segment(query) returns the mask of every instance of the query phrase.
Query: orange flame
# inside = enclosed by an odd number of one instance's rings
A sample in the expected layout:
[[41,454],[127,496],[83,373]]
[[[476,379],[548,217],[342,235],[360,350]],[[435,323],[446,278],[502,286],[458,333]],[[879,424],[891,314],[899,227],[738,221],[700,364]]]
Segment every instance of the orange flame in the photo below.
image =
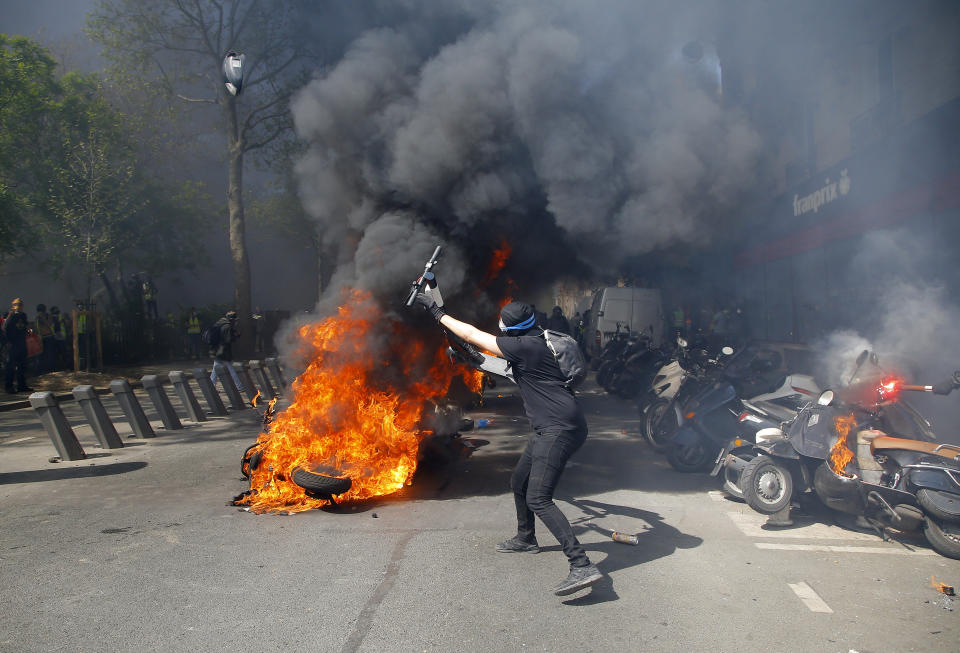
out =
[[855,457],[854,452],[847,446],[847,438],[851,430],[856,424],[856,420],[853,414],[843,416],[838,416],[834,421],[838,437],[836,442],[831,449],[828,461],[831,469],[836,475],[853,479],[854,475],[846,472],[846,467]]
[[345,293],[346,301],[334,316],[299,328],[300,339],[311,360],[306,370],[292,383],[292,404],[278,414],[257,440],[264,455],[255,470],[251,470],[251,492],[235,501],[239,505],[248,505],[253,512],[298,512],[323,506],[329,501],[310,496],[290,478],[294,467],[322,464],[352,479],[352,488],[338,498],[347,500],[362,499],[393,493],[410,483],[417,466],[421,414],[428,403],[442,399],[455,376],[460,375],[469,386],[480,388],[481,374],[449,364],[440,345],[431,358],[408,327],[386,318],[368,293],[356,290]]
[[933,588],[947,596],[955,596],[955,591],[954,587],[945,583],[936,581],[934,575],[931,575],[930,580],[931,580],[930,584]]
[[[477,289],[477,295],[484,289],[491,285],[494,281],[500,278],[503,271],[512,254],[512,246],[505,238],[501,238],[499,247],[493,252],[485,274]],[[516,294],[516,284],[511,278],[506,277],[504,281],[505,289],[504,294],[499,303],[500,308],[511,302]]]
[[251,405],[255,408],[257,407],[261,394],[260,390],[258,389],[255,395],[251,401]]
[[501,238],[500,246],[494,251],[484,277],[480,285],[481,287],[485,287],[498,278],[506,265],[512,253],[512,248],[505,238]]

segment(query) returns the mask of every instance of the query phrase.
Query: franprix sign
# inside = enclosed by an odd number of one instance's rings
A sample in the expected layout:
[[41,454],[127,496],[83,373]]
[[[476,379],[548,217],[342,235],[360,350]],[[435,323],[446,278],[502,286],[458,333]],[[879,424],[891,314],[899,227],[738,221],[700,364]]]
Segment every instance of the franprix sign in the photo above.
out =
[[851,179],[848,173],[848,169],[844,168],[841,172],[839,180],[831,182],[830,178],[826,178],[823,186],[812,192],[803,196],[795,194],[793,198],[793,216],[798,217],[811,212],[816,213],[823,207],[848,194],[851,189]]

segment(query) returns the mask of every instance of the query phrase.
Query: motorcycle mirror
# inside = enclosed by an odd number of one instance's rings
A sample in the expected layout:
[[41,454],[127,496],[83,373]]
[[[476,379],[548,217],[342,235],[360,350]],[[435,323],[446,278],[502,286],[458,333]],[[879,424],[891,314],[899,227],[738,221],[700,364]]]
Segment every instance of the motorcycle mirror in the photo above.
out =
[[865,349],[858,356],[856,360],[855,368],[849,379],[847,383],[852,383],[864,362],[865,362],[870,352]]
[[833,401],[835,396],[833,391],[828,389],[822,392],[818,397],[817,404],[823,406],[829,406]]
[[231,95],[238,96],[242,92],[243,78],[243,68],[245,60],[245,55],[230,51],[225,56],[222,63],[223,81],[227,90]]
[[[678,346],[682,348],[686,348],[688,345],[687,341],[683,338],[682,337],[678,337],[677,342]],[[960,374],[960,372],[957,373]]]
[[721,353],[727,356],[731,356],[734,352],[733,348],[729,347],[730,346],[726,346],[721,349]]

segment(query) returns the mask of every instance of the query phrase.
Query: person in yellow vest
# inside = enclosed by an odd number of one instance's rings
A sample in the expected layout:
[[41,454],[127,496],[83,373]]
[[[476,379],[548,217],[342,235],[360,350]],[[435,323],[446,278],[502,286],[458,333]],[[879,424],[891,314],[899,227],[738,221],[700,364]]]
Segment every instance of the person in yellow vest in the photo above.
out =
[[67,340],[68,324],[64,317],[57,306],[51,306],[50,311],[50,318],[53,331],[55,346],[55,368],[59,368],[64,363],[67,346]]
[[38,304],[36,308],[37,314],[35,322],[36,332],[41,340],[43,349],[38,360],[38,373],[43,374],[51,372],[56,369],[56,343],[51,316],[47,312],[47,308],[45,304]]
[[157,304],[157,291],[155,286],[150,278],[146,278],[142,283],[142,294],[145,305],[146,316],[148,319],[159,320]]
[[[26,315],[23,311],[23,301],[19,298],[15,298],[11,303],[11,308],[5,319],[3,324],[5,339],[7,343],[7,357],[5,363],[5,392],[11,394],[29,392],[34,391],[26,383],[26,375],[27,353],[26,337],[29,329],[29,322]],[[17,383],[17,388],[14,387],[14,379]]]
[[87,367],[88,363],[87,359],[88,353],[88,317],[86,313],[86,305],[82,302],[77,302],[76,306],[78,312],[75,327],[78,335],[77,338],[78,347],[77,352],[81,368]]
[[190,307],[186,325],[186,331],[188,343],[189,355],[194,359],[200,359],[203,351],[202,330],[199,316],[195,308]]
[[673,328],[676,333],[682,336],[685,336],[685,312],[681,306],[677,305],[673,311]]

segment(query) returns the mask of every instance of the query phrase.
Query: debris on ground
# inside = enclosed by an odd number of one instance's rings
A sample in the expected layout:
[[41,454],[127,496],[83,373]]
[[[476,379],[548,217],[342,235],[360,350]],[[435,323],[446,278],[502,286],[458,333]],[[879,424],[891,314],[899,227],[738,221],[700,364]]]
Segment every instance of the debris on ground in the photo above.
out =
[[938,591],[949,597],[955,596],[955,591],[953,586],[940,582],[936,581],[933,575],[931,575],[931,586]]

